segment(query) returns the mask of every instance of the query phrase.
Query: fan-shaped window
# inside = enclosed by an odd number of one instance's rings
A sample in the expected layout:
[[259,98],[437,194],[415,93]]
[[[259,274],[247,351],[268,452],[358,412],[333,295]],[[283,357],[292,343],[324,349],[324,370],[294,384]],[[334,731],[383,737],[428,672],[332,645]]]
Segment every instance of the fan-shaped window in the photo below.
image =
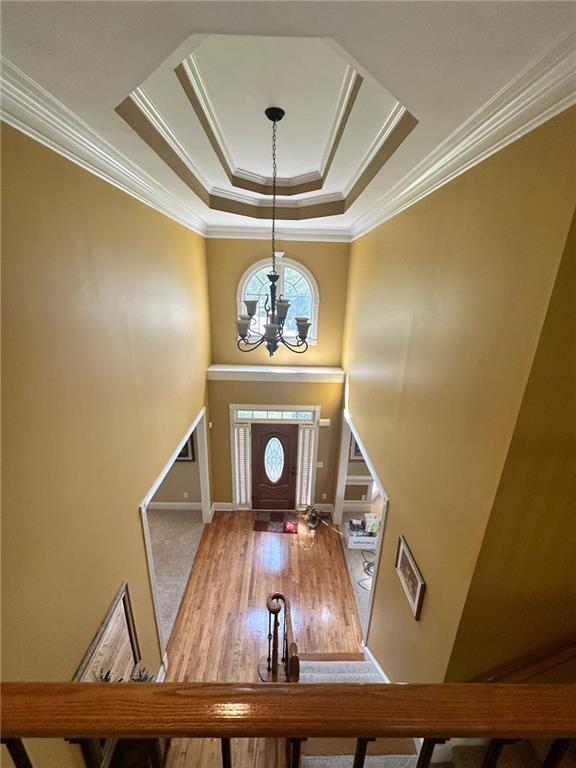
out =
[[[296,338],[296,328],[295,317],[305,316],[310,318],[311,326],[309,330],[308,342],[316,345],[318,337],[318,319],[319,293],[315,279],[307,269],[293,260],[282,258],[282,254],[277,254],[277,270],[280,276],[278,283],[278,297],[282,296],[291,302],[285,324],[287,338]],[[250,267],[243,276],[240,282],[238,292],[238,315],[245,313],[244,300],[258,300],[254,329],[263,334],[266,321],[265,301],[269,294],[269,281],[267,276],[271,269],[270,260],[266,259],[258,262]]]

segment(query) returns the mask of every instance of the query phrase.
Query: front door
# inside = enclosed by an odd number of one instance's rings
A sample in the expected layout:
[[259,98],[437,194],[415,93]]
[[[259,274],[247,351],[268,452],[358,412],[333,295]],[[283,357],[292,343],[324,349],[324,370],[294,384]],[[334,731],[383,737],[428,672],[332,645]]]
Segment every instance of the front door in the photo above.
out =
[[252,509],[271,510],[290,510],[295,508],[298,431],[298,424],[251,424],[252,470]]

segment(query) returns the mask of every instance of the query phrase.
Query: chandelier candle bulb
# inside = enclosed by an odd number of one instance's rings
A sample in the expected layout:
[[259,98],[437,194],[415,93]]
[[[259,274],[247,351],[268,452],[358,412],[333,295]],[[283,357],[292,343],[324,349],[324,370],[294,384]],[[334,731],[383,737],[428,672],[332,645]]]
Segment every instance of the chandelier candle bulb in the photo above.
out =
[[303,317],[295,317],[296,322],[298,331],[298,337],[304,341],[307,337],[309,328],[311,324],[307,318]]
[[272,323],[265,325],[265,335],[267,339],[272,340],[276,339],[279,329],[279,325]]
[[279,321],[283,321],[286,318],[290,304],[289,300],[281,299],[276,300],[276,307]]
[[246,338],[249,332],[250,318],[241,316],[236,320],[238,333],[241,338]]
[[245,300],[244,303],[245,303],[247,315],[252,318],[256,313],[258,302],[257,300]]

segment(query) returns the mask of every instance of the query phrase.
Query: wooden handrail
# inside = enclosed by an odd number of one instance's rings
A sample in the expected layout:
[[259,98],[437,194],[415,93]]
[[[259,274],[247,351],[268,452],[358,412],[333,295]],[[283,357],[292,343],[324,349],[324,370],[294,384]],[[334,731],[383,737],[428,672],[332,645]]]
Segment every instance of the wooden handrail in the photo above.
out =
[[0,690],[2,701],[1,725],[3,738],[46,737],[83,738],[112,736],[133,738],[172,737],[330,737],[335,736],[370,737],[427,737],[576,738],[576,685],[445,684],[390,685],[372,684],[211,684],[148,683],[113,685],[90,683],[2,683]]
[[[544,648],[515,660],[499,666],[475,678],[472,682],[529,683],[534,679],[564,664],[576,661],[576,637],[562,643],[562,644]],[[575,682],[573,679],[568,682]]]

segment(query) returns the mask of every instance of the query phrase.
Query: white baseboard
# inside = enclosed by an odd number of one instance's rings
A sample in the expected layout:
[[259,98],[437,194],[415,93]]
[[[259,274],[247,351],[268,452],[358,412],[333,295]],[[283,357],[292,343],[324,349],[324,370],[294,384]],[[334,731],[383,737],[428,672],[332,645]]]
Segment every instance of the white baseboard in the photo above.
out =
[[216,502],[212,504],[211,511],[211,517],[215,511],[234,511],[238,509],[237,505],[236,505],[231,502]]
[[164,681],[168,669],[169,663],[168,656],[166,652],[165,652],[162,659],[162,663],[156,675],[155,681],[160,683]]
[[382,678],[385,683],[390,683],[390,680],[383,670],[373,654],[367,646],[364,646],[363,650],[365,654],[369,659],[375,667],[378,673]]
[[345,500],[343,506],[343,512],[356,512],[361,513],[370,512],[372,508],[371,502],[365,502],[353,500]]
[[317,511],[332,514],[334,509],[334,505],[330,503],[314,503],[313,507],[315,507]]
[[151,502],[147,505],[147,509],[152,510],[171,510],[194,511],[202,511],[202,506],[201,502],[179,502],[159,501],[157,502]]

